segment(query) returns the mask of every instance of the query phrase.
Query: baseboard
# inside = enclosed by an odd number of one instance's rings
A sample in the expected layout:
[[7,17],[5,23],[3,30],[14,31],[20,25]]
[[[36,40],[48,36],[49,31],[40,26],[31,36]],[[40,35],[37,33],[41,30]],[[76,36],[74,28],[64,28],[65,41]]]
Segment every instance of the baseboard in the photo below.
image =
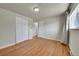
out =
[[70,50],[70,55],[73,56],[74,56],[74,55],[71,49]]
[[7,47],[15,45],[15,43],[10,43],[12,44],[5,45],[1,47],[0,48],[0,49],[7,48]]
[[24,38],[23,40],[17,41],[16,44],[22,42],[26,40]]
[[6,45],[5,45],[1,47],[0,48],[1,49],[3,49],[14,45],[20,43],[24,41],[25,41],[27,40],[22,40],[15,43],[13,43]]
[[[47,40],[54,40],[55,38],[46,38],[46,37],[41,37],[40,35],[38,38],[48,39]],[[60,39],[57,39],[55,41],[58,41],[61,42],[61,40]],[[62,41],[62,42],[64,42]]]

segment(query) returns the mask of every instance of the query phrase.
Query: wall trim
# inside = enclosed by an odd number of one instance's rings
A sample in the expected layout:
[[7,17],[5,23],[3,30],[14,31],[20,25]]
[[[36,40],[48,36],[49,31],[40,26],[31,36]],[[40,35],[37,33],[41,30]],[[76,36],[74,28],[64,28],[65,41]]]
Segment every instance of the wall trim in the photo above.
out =
[[69,52],[71,56],[75,56],[74,55],[69,45],[70,52],[69,50]]
[[5,45],[1,47],[0,48],[1,49],[2,49],[15,45],[17,43],[10,43],[12,44]]
[[11,46],[15,45],[24,41],[25,41],[27,40],[23,40],[13,43],[5,45],[1,47],[0,48],[1,49],[7,48]]

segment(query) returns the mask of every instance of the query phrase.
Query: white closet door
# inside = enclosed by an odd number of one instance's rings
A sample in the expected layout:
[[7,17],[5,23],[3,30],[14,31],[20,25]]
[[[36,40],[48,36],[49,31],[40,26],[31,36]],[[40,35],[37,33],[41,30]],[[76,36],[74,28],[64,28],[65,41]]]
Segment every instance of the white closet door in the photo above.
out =
[[22,17],[17,17],[16,20],[16,42],[20,42],[26,40],[28,40],[28,20],[27,19],[23,17],[21,18]]

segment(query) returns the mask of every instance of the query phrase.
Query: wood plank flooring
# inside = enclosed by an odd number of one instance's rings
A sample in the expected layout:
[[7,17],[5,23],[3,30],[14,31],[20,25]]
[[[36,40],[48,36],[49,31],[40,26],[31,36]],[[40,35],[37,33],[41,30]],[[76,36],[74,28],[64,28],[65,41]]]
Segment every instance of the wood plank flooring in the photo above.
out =
[[64,45],[62,44],[58,41],[45,39],[46,38],[38,38],[36,39],[28,40],[17,44],[6,48],[0,50],[0,55],[3,56],[70,56],[69,49],[67,46],[68,45]]

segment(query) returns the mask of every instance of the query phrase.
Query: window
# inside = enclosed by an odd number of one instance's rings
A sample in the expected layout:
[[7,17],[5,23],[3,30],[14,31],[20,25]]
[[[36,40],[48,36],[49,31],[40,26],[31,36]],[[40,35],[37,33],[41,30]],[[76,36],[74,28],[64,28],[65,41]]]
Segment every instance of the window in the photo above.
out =
[[79,6],[77,6],[73,12],[70,17],[70,22],[69,20],[70,24],[70,27],[68,28],[73,29],[79,29]]

